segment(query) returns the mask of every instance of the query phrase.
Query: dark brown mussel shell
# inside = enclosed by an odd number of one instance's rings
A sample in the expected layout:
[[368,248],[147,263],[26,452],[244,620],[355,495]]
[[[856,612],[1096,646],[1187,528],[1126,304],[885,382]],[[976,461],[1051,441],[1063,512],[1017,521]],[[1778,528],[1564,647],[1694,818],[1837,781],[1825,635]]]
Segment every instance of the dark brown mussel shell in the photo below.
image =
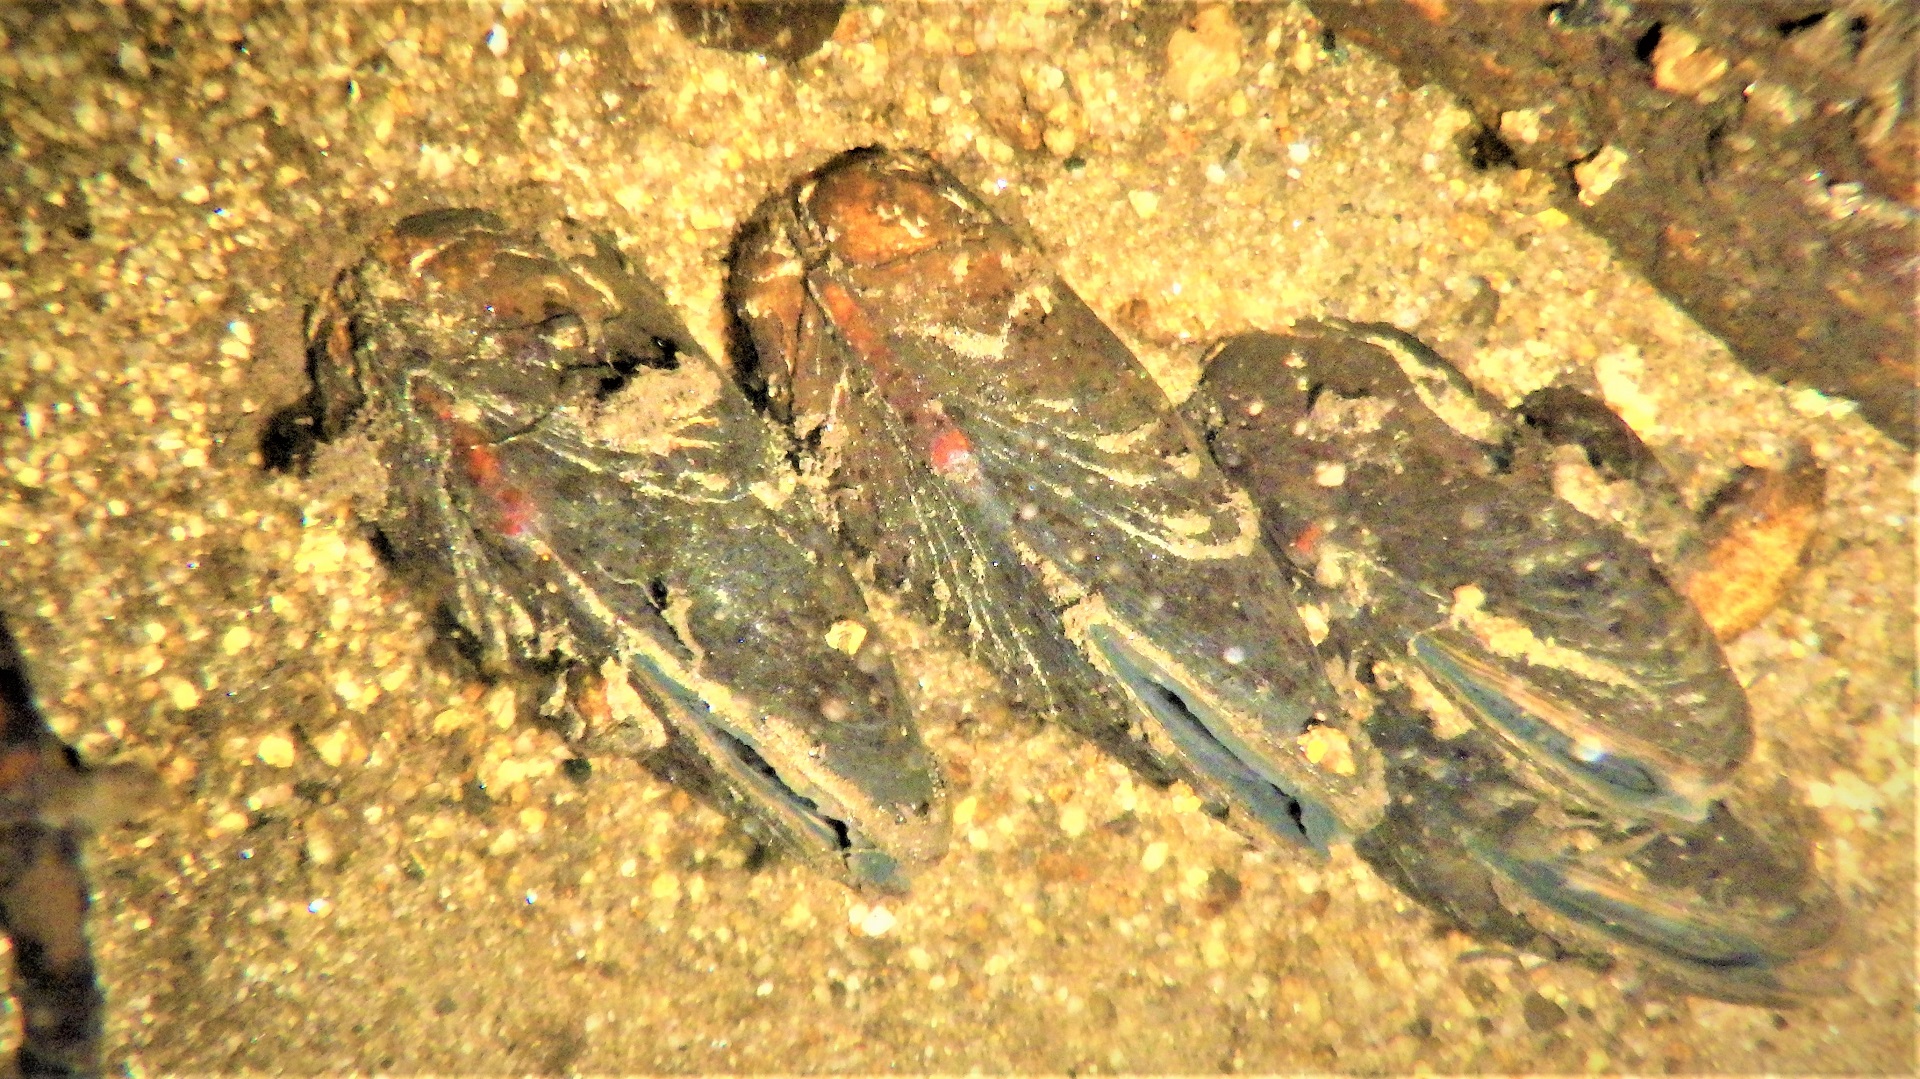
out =
[[1733,781],[1753,742],[1747,703],[1710,631],[1644,552],[1621,534],[1560,500],[1543,474],[1510,467],[1520,424],[1415,339],[1386,327],[1304,322],[1289,335],[1247,334],[1219,347],[1187,411],[1211,432],[1212,453],[1262,508],[1267,538],[1295,570],[1300,596],[1327,621],[1326,650],[1352,666],[1378,699],[1366,731],[1385,757],[1391,802],[1382,825],[1356,843],[1361,855],[1405,892],[1472,933],[1553,956],[1629,957],[1684,991],[1741,1002],[1776,1003],[1838,990],[1845,970],[1844,919],[1835,896],[1813,871],[1809,842],[1788,799],[1739,793]]
[[431,586],[489,667],[519,664],[564,671],[552,710],[586,750],[635,752],[815,866],[859,886],[895,891],[945,847],[947,816],[941,778],[912,721],[887,653],[811,502],[799,495],[775,432],[689,336],[660,293],[606,243],[556,227],[545,241],[476,210],[444,210],[410,217],[379,238],[321,301],[309,337],[323,433],[370,443],[385,495],[370,517],[402,568]]
[[1621,823],[1570,809],[1520,781],[1480,731],[1440,740],[1391,692],[1368,727],[1387,759],[1392,802],[1381,825],[1355,844],[1362,857],[1407,894],[1472,935],[1557,958],[1626,958],[1679,991],[1741,1003],[1779,1005],[1842,992],[1849,956],[1844,908],[1813,867],[1810,836],[1784,793],[1747,794],[1714,804],[1703,822]]
[[1190,408],[1209,411],[1213,452],[1229,476],[1246,487],[1260,506],[1269,543],[1286,557],[1305,588],[1336,616],[1358,618],[1382,655],[1403,656],[1537,780],[1608,815],[1701,822],[1750,752],[1753,738],[1747,701],[1709,628],[1640,546],[1557,497],[1540,476],[1505,470],[1517,423],[1414,338],[1387,327],[1305,322],[1288,335],[1248,334],[1220,347]]
[[1213,808],[1249,829],[1321,850],[1372,825],[1383,797],[1378,762],[1318,666],[1279,567],[1261,545],[1256,511],[1208,460],[1204,445],[1129,351],[1031,246],[927,154],[868,148],[843,154],[766,201],[742,232],[728,292],[750,353],[740,374],[803,445],[808,468],[829,492],[837,530],[882,587],[903,596],[911,610],[963,639],[1033,711],[1068,722],[1153,779],[1185,778]]

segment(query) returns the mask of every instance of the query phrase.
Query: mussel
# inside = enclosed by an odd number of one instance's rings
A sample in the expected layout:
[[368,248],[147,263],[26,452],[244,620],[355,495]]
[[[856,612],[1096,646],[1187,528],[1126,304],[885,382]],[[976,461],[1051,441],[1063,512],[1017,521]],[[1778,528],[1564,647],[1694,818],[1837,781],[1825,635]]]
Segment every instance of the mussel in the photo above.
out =
[[562,674],[549,711],[585,750],[633,752],[812,864],[861,887],[895,892],[944,849],[948,820],[941,777],[912,720],[885,647],[810,501],[800,496],[776,433],[689,335],[664,298],[606,242],[556,225],[550,243],[478,210],[439,210],[401,220],[337,281],[317,309],[309,334],[321,434],[368,445],[384,490],[369,516],[399,565],[437,594],[487,669],[527,666]]
[[911,150],[863,149],[843,154],[766,201],[742,231],[728,292],[744,334],[740,376],[801,442],[808,471],[828,488],[837,530],[881,587],[899,595],[924,618],[962,637],[1032,710],[1067,722],[1154,779],[1185,778],[1211,808],[1248,828],[1317,851],[1372,826],[1383,799],[1378,762],[1346,708],[1326,682],[1246,495],[1229,485],[1146,370],[1034,249],[931,157]]
[[1747,701],[1708,626],[1641,547],[1555,496],[1544,478],[1505,470],[1519,425],[1419,341],[1388,327],[1303,323],[1287,336],[1248,334],[1222,345],[1210,362],[1200,400],[1217,409],[1211,447],[1230,477],[1246,485],[1260,505],[1267,537],[1324,604],[1344,616],[1362,617],[1382,651],[1404,658],[1539,781],[1606,814],[1699,823],[1751,751],[1753,736]]
[[1261,506],[1268,541],[1288,558],[1303,602],[1325,623],[1323,648],[1351,667],[1376,704],[1365,730],[1385,757],[1391,802],[1383,823],[1356,844],[1362,856],[1407,893],[1471,932],[1554,956],[1630,957],[1681,990],[1741,1002],[1776,1003],[1839,990],[1847,963],[1840,902],[1814,871],[1809,833],[1785,796],[1752,793],[1735,781],[1754,739],[1746,700],[1709,628],[1640,546],[1554,496],[1550,475],[1525,464],[1548,456],[1517,441],[1537,436],[1418,341],[1389,327],[1303,322],[1288,335],[1248,334],[1219,346],[1187,411],[1208,430],[1215,459]]

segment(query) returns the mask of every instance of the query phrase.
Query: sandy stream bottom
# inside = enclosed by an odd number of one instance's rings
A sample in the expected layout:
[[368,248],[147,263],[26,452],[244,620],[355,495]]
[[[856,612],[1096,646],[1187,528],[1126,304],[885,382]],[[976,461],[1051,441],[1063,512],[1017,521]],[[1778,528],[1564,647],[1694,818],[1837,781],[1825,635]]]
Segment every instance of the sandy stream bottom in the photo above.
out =
[[[794,68],[692,46],[650,5],[241,8],[155,14],[62,16],[0,51],[0,80],[19,89],[33,167],[62,159],[91,225],[69,232],[24,224],[0,277],[0,601],[22,639],[52,720],[94,760],[126,754],[159,767],[173,794],[158,816],[93,844],[94,934],[111,1000],[110,1053],[128,1072],[539,1071],[1911,1071],[1914,1061],[1912,460],[1835,401],[1762,382],[1547,204],[1543,178],[1470,169],[1455,146],[1466,113],[1356,50],[1323,51],[1312,17],[1296,6],[1241,7],[1239,39],[1209,46],[1238,72],[1177,101],[1162,76],[1173,7],[855,7],[825,50]],[[1624,968],[1608,974],[1489,949],[1446,931],[1344,851],[1325,864],[1254,851],[1181,792],[1149,790],[1070,736],[1010,713],[978,671],[932,646],[909,656],[958,804],[954,849],[908,898],[879,908],[793,864],[758,865],[735,828],[627,762],[598,760],[584,784],[565,776],[556,739],[514,719],[526,695],[477,684],[436,647],[427,611],[389,576],[340,501],[308,481],[264,473],[256,453],[262,419],[300,394],[305,307],[372,231],[413,209],[457,203],[586,219],[648,265],[711,349],[722,347],[721,282],[730,231],[768,191],[843,148],[877,142],[927,147],[1026,227],[1177,395],[1190,386],[1205,343],[1244,328],[1325,313],[1409,327],[1508,400],[1556,379],[1599,388],[1702,498],[1738,464],[1805,438],[1829,469],[1829,505],[1806,578],[1777,613],[1731,648],[1761,730],[1754,776],[1787,775],[1827,829],[1820,862],[1852,909],[1860,951],[1850,995],[1782,1013],[1675,997]],[[1023,122],[1052,132],[1037,151],[1015,148]]]

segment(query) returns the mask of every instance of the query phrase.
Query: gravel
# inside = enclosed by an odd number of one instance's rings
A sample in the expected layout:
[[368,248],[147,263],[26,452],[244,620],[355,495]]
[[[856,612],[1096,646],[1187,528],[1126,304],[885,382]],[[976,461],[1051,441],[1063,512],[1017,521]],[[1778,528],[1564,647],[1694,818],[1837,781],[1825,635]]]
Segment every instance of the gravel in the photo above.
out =
[[[156,817],[93,844],[94,934],[110,999],[109,1052],[130,1073],[404,1071],[1908,1071],[1913,1065],[1913,462],[1841,401],[1760,381],[1548,204],[1544,178],[1465,162],[1463,109],[1322,34],[1302,8],[1251,5],[1195,23],[1171,5],[853,6],[824,50],[794,65],[695,47],[651,4],[537,5],[129,5],[0,14],[0,101],[17,147],[0,173],[0,593],[55,726],[90,758],[151,762],[172,793]],[[1850,995],[1782,1013],[1675,997],[1625,966],[1607,973],[1491,950],[1442,928],[1345,851],[1323,864],[1252,849],[1181,792],[1146,789],[1070,736],[1010,712],[983,674],[899,618],[930,739],[947,763],[958,815],[953,851],[907,898],[878,904],[759,852],[722,818],[623,760],[573,766],[553,736],[518,720],[535,687],[482,684],[435,635],[431,613],[387,571],[330,485],[262,468],[269,416],[302,394],[305,308],[371,233],[413,209],[471,203],[525,218],[566,212],[611,235],[656,276],[710,349],[724,348],[721,286],[731,231],[761,198],[841,149],[877,141],[928,148],[1035,236],[1177,397],[1191,386],[1207,343],[1240,329],[1329,314],[1410,328],[1508,401],[1555,380],[1602,391],[1702,500],[1742,462],[1804,438],[1829,470],[1828,508],[1802,584],[1731,652],[1760,726],[1754,781],[1792,783],[1826,829],[1818,858],[1851,907],[1860,954]],[[1209,59],[1238,68],[1218,80],[1190,68]]]

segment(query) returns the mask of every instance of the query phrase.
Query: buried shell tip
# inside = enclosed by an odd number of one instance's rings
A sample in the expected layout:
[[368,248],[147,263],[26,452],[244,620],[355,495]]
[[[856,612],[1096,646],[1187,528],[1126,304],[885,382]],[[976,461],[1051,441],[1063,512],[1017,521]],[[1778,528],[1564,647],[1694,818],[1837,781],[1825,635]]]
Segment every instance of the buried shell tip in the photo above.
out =
[[1369,729],[1388,753],[1395,800],[1383,824],[1355,844],[1362,858],[1410,896],[1473,935],[1556,957],[1630,959],[1651,977],[1686,993],[1745,1004],[1782,1005],[1843,992],[1851,957],[1852,931],[1838,898],[1816,874],[1809,845],[1786,805],[1717,802],[1698,824],[1606,822],[1544,798],[1509,770],[1502,755],[1480,731],[1439,739],[1408,711],[1409,701],[1396,692],[1383,699]]
[[[1664,844],[1685,852],[1679,861],[1738,863],[1717,880],[1693,880],[1643,858],[1629,858],[1625,868],[1572,854],[1553,859],[1529,857],[1470,833],[1464,845],[1483,865],[1546,909],[1575,923],[1582,934],[1595,935],[1637,957],[1660,977],[1689,992],[1739,1003],[1778,1004],[1841,993],[1851,960],[1848,928],[1838,899],[1820,883],[1806,879],[1805,866],[1782,866],[1780,851],[1767,849],[1722,805],[1700,827],[1653,837],[1645,846]],[[1795,894],[1776,896],[1777,880],[1737,878],[1762,865],[1800,886]]]

